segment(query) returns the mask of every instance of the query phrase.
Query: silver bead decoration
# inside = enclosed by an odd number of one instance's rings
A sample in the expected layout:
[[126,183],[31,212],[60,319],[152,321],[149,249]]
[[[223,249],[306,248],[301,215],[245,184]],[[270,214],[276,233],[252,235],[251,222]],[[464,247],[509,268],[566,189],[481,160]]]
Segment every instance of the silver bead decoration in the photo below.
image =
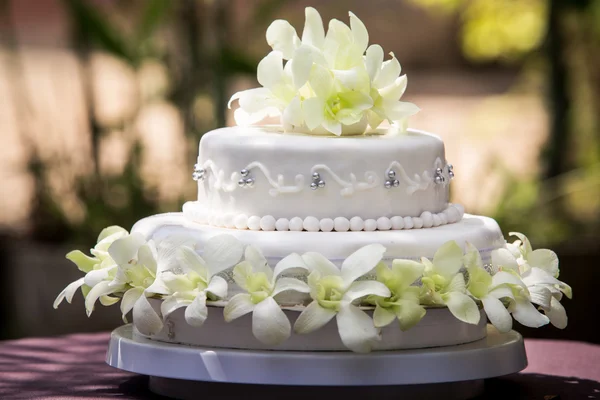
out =
[[387,170],[386,174],[389,179],[384,182],[384,188],[389,189],[393,187],[398,187],[400,183],[396,178],[396,172],[392,170]]
[[243,188],[248,188],[253,187],[253,186],[255,182],[254,178],[252,177],[249,170],[247,169],[243,169],[239,172],[242,177],[238,182],[238,186],[242,187]]
[[202,181],[204,180],[205,170],[199,165],[201,164],[195,164],[194,167],[193,174],[192,172],[192,177],[194,181]]
[[445,183],[446,179],[444,175],[443,176],[443,172],[442,168],[436,168],[434,179],[435,184],[441,184]]
[[448,164],[447,167],[447,168],[449,179],[453,179],[455,175],[453,169],[454,168],[452,164]]
[[319,188],[324,188],[326,184],[324,180],[323,180],[318,172],[313,172],[312,175],[312,182],[309,187],[313,190],[315,190]]

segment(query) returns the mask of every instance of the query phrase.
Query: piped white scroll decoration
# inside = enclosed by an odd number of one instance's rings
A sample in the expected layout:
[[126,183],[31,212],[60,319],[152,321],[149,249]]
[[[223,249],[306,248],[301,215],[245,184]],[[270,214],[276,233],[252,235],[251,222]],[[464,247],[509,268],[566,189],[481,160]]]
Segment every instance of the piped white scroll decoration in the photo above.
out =
[[[318,172],[320,176],[324,173],[341,187],[340,196],[347,197],[359,191],[364,191],[380,187],[383,181],[375,171],[365,171],[364,180],[360,182],[355,173],[350,173],[346,180],[325,164],[318,164],[311,167],[309,178]],[[260,170],[271,187],[269,194],[274,197],[280,194],[298,193],[310,187],[307,182],[312,181],[300,173],[295,176],[293,185],[286,185],[284,175],[278,174],[275,180],[268,168],[260,162],[253,161],[240,170],[253,171]],[[397,171],[398,177],[406,186],[406,193],[410,195],[418,191],[424,191],[434,184],[434,171],[445,166],[439,156],[434,163],[433,169],[424,171],[420,174],[415,173],[412,179],[402,165],[397,161],[392,161],[386,171]],[[226,180],[224,170],[220,170],[212,160],[207,160],[201,165],[204,171],[210,170],[210,177],[203,182],[208,181],[209,188],[217,191],[221,190],[227,193],[232,192],[238,188],[240,180],[243,176],[237,171],[231,173],[229,180]],[[443,188],[450,183],[450,176],[442,184]]]

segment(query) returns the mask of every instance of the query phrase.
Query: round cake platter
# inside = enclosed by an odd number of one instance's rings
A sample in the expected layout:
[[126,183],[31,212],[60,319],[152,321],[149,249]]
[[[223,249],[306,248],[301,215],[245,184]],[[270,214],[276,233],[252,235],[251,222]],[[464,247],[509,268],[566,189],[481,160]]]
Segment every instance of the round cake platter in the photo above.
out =
[[107,364],[119,369],[150,376],[149,384],[150,390],[161,395],[178,399],[209,398],[214,393],[215,398],[258,395],[265,397],[279,397],[293,389],[293,393],[316,397],[349,394],[354,396],[360,393],[381,398],[392,395],[396,398],[432,398],[457,399],[472,398],[482,393],[485,379],[519,372],[528,365],[522,336],[514,331],[502,334],[488,324],[487,337],[478,341],[460,345],[412,350],[380,351],[364,354],[341,352],[266,351],[195,347],[159,342],[134,335],[133,328],[130,324],[119,327],[112,332],[106,359]]

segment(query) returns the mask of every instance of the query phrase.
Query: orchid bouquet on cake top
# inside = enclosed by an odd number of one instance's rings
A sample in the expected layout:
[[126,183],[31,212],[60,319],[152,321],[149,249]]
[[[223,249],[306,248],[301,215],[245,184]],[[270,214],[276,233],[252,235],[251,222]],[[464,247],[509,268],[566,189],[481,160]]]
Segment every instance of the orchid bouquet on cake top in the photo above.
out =
[[284,130],[315,134],[354,135],[364,133],[368,127],[375,130],[384,120],[404,130],[406,119],[420,111],[413,103],[399,101],[407,88],[407,76],[401,75],[401,65],[391,52],[391,59],[384,61],[384,52],[381,46],[375,44],[368,46],[369,36],[366,28],[360,19],[350,11],[350,27],[336,19],[331,20],[326,34],[320,14],[314,8],[308,7],[305,11],[306,20],[301,39],[287,20],[275,20],[266,31],[267,42],[274,49],[258,64],[257,77],[262,87],[234,93],[228,105],[238,99],[239,107],[234,114],[237,125],[255,124],[267,117],[280,116]]

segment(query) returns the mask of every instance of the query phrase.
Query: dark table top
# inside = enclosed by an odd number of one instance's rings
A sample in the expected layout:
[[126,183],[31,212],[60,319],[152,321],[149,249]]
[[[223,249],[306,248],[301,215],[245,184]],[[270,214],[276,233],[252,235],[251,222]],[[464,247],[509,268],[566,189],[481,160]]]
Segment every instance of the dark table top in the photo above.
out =
[[[32,338],[0,342],[0,400],[23,399],[163,399],[147,390],[148,377],[138,375],[115,369],[105,364],[105,355],[110,333],[78,334],[49,338]],[[528,399],[555,400],[562,399],[600,399],[600,346],[577,342],[529,339],[525,341],[529,363],[528,368],[522,373],[486,380],[484,399]],[[249,385],[231,385],[216,383],[207,385],[207,392],[197,394],[204,400],[214,398],[253,398]],[[295,388],[280,387],[277,398],[309,398],[313,400],[318,396],[319,390],[310,391],[310,397]],[[351,391],[353,398],[369,398],[361,388]],[[261,400],[268,400],[261,394]]]

